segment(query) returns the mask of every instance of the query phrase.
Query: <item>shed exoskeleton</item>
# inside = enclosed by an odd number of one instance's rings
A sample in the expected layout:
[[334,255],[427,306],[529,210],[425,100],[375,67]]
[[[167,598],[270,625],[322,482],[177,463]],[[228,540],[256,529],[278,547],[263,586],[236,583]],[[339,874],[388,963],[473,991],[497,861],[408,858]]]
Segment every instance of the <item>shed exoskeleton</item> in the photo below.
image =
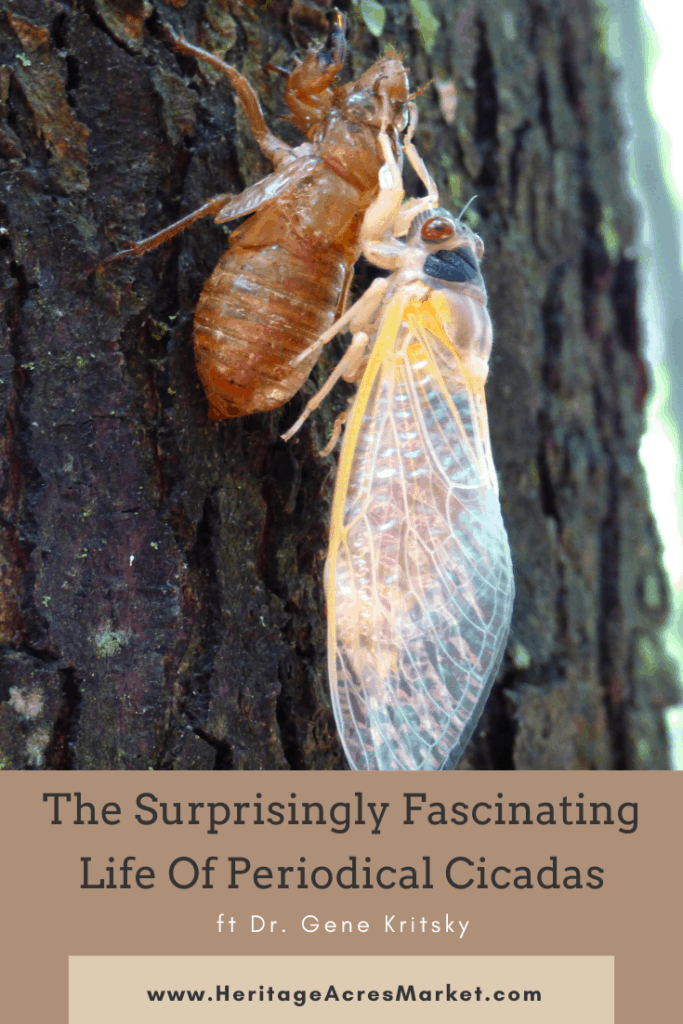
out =
[[236,196],[221,194],[173,225],[104,260],[104,265],[129,255],[140,255],[169,239],[201,217],[212,215],[218,224],[252,215],[230,235],[229,245],[201,293],[195,312],[194,338],[197,369],[208,399],[210,419],[221,419],[274,409],[287,401],[305,382],[317,358],[313,354],[292,365],[293,360],[342,314],[361,245],[360,236],[364,214],[378,193],[378,176],[383,159],[378,137],[384,121],[393,150],[400,156],[399,133],[405,126],[409,98],[407,74],[399,57],[393,52],[379,60],[355,81],[338,87],[334,84],[344,62],[346,47],[343,21],[338,14],[331,38],[331,51],[312,51],[288,76],[285,98],[293,122],[309,139],[294,149],[269,131],[253,87],[236,69],[166,29],[175,49],[214,66],[229,78],[242,104],[259,147],[275,168],[273,173]]

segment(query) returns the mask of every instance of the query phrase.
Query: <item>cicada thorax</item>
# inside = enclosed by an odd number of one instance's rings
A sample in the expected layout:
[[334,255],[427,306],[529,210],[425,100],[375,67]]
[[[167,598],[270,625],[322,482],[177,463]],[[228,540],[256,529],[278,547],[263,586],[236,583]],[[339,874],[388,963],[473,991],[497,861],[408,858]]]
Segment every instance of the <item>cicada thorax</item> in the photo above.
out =
[[383,160],[377,141],[378,130],[368,125],[359,125],[348,121],[341,111],[333,110],[321,129],[317,149],[322,160],[341,179],[358,190],[364,211],[378,193],[378,175]]

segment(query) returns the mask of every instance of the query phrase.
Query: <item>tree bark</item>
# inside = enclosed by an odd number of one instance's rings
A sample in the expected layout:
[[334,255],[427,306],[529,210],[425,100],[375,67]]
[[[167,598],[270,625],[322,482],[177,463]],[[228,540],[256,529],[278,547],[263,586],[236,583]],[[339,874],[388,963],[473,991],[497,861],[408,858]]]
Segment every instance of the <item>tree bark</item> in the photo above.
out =
[[[292,65],[292,53],[326,37],[325,0],[259,3],[236,0],[86,0],[68,5],[45,0],[14,0],[0,19],[0,301],[0,398],[4,425],[0,453],[0,758],[5,769],[345,769],[327,694],[325,614],[322,580],[335,460],[315,457],[352,389],[342,384],[290,445],[279,440],[344,349],[335,341],[299,395],[276,413],[210,423],[192,352],[192,315],[200,290],[226,244],[226,229],[203,220],[155,252],[95,272],[102,258],[166,226],[220,192],[237,192],[269,173],[227,81],[168,48],[161,23],[225,57],[255,84],[270,127],[290,143],[302,141],[283,117],[282,80],[261,70],[264,63]],[[668,766],[662,709],[676,699],[673,675],[664,658],[658,632],[667,615],[667,592],[638,454],[647,384],[637,322],[632,210],[622,184],[619,125],[612,100],[612,79],[591,0],[429,0],[440,28],[427,54],[416,8],[404,0],[387,0],[384,33],[377,41],[350,3],[348,78],[357,77],[392,43],[405,55],[414,89],[435,81],[420,98],[417,145],[452,210],[475,193],[495,337],[487,395],[493,445],[518,586],[513,625],[500,678],[461,769],[660,769]],[[361,266],[353,289],[358,295],[372,274]],[[407,192],[417,194],[416,178],[406,175]]]

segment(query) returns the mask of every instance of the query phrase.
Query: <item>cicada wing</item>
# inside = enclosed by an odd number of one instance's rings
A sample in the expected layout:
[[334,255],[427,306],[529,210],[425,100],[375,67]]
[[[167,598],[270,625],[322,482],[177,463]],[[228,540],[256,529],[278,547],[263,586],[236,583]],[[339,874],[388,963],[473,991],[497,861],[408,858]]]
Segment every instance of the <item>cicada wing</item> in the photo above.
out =
[[223,223],[240,218],[255,211],[291,189],[295,188],[300,181],[312,172],[319,162],[319,158],[314,156],[304,156],[289,162],[265,178],[249,187],[221,208],[215,219],[215,223]]
[[510,553],[491,463],[483,390],[439,339],[422,331],[420,338],[403,326],[392,356],[373,368],[371,359],[359,392],[347,429],[334,503],[330,556],[327,569],[329,667],[334,710],[347,756],[353,768],[377,770],[436,770],[457,762],[481,714],[501,658],[509,627],[514,590]]

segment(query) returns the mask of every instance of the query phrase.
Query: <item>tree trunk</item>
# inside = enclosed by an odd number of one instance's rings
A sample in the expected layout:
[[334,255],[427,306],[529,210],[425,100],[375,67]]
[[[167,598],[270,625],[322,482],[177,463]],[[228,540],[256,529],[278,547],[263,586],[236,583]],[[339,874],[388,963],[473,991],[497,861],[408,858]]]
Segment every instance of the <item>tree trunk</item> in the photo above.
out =
[[[227,81],[168,47],[161,24],[223,55],[255,84],[271,129],[292,144],[302,140],[283,119],[282,80],[261,70],[264,63],[292,65],[292,53],[326,37],[325,0],[261,3],[236,0],[81,0],[68,6],[48,0],[14,0],[0,21],[1,296],[0,396],[4,411],[0,496],[0,756],[6,769],[345,769],[327,694],[325,613],[322,578],[336,457],[315,457],[353,388],[341,385],[291,444],[279,440],[344,349],[335,341],[301,392],[282,410],[210,423],[192,352],[192,315],[200,290],[226,244],[226,229],[204,220],[155,251],[94,272],[102,258],[168,225],[219,192],[237,192],[269,173]],[[591,0],[429,1],[440,28],[430,40],[427,5],[388,0],[383,36],[377,41],[348,2],[350,55],[343,78],[357,77],[393,42],[410,67],[411,88],[433,83],[419,99],[418,147],[452,210],[475,193],[496,340],[487,393],[494,451],[516,573],[517,595],[512,630],[500,678],[461,768],[660,769],[668,766],[662,711],[677,695],[658,637],[667,612],[666,586],[638,453],[647,385],[636,315],[633,214],[621,181],[620,129],[612,101],[612,83]],[[370,280],[367,266],[356,273],[355,294]]]

